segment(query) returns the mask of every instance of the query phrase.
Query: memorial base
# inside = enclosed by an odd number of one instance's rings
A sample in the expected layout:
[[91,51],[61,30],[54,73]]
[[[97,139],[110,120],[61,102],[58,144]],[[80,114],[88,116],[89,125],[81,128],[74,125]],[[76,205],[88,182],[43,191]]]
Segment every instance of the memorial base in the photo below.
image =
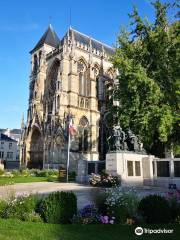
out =
[[148,182],[148,186],[153,184],[153,171],[152,166],[153,156],[146,155],[133,152],[111,152],[106,154],[106,169],[107,173],[108,173],[115,176],[119,176],[121,183],[122,186],[131,186],[144,185],[145,182]]

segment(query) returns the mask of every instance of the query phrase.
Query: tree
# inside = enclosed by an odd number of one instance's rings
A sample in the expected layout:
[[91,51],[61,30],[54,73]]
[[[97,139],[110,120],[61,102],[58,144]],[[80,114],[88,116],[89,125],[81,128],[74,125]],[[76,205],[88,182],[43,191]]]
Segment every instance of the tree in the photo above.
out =
[[120,34],[118,37],[116,50],[112,60],[114,67],[118,69],[119,73],[119,86],[115,94],[121,103],[118,109],[119,117],[122,127],[127,128],[131,128],[136,134],[140,136],[148,152],[152,153],[159,156],[163,156],[166,150],[178,149],[180,132],[180,70],[179,66],[180,58],[180,38],[179,34],[180,24],[175,18],[173,22],[169,23],[167,15],[168,11],[172,6],[166,3],[163,4],[158,0],[153,3],[155,11],[155,21],[151,24],[147,19],[143,19],[138,15],[138,10],[134,8],[133,13],[129,15],[131,20],[130,24],[133,29],[131,32],[125,29],[121,30]]

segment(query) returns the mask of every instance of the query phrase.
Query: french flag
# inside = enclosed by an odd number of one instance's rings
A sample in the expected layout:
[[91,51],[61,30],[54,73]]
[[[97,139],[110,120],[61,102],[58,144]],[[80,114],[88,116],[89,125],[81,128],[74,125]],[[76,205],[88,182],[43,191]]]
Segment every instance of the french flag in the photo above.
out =
[[74,136],[76,134],[76,130],[73,124],[73,122],[71,118],[69,125],[69,132],[71,136]]

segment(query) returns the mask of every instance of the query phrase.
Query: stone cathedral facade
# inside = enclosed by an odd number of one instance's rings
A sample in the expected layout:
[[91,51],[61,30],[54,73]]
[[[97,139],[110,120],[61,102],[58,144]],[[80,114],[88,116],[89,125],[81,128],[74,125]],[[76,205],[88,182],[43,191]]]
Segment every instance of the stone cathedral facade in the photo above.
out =
[[76,170],[78,159],[92,160],[90,161],[98,160],[101,154],[103,138],[101,137],[100,120],[103,109],[105,97],[104,88],[105,82],[103,81],[104,77],[112,80],[115,76],[115,72],[109,59],[113,52],[112,48],[71,28],[70,27],[64,37],[60,40],[51,25],[31,52],[31,70],[29,84],[29,97],[27,123],[24,127],[21,144],[21,164],[25,165],[30,168],[45,168],[50,167],[57,168],[66,166],[67,154],[66,121],[68,114],[72,115],[75,128],[77,132],[71,141],[70,162],[70,168]]

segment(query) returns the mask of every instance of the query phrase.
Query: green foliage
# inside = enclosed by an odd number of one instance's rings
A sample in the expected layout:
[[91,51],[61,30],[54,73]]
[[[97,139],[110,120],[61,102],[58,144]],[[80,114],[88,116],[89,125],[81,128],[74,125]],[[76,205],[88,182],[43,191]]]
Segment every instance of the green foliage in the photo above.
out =
[[176,222],[179,217],[180,217],[180,203],[177,198],[178,197],[174,197],[170,199],[169,198],[169,203],[171,215],[171,220],[172,222]]
[[90,195],[93,203],[94,205],[98,211],[98,213],[104,216],[107,215],[107,208],[106,201],[107,195],[105,191],[101,191],[98,189],[93,189]]
[[23,174],[18,170],[12,170],[12,172],[11,172],[13,175],[13,177],[21,176]]
[[16,197],[7,203],[6,208],[3,210],[2,215],[3,218],[14,218],[26,221],[27,220],[31,218],[35,211],[36,207],[37,204],[39,200],[37,196],[35,195],[32,195],[28,196],[20,196]]
[[5,209],[7,208],[7,202],[4,200],[0,200],[0,218],[3,218],[4,216]]
[[[179,126],[180,118],[180,71],[179,67],[180,57],[180,53],[179,49],[180,43],[180,38],[178,33],[180,24],[177,20],[169,24],[167,17],[167,12],[171,5],[163,3],[158,0],[153,3],[155,10],[155,22],[151,23],[140,17],[136,8],[134,8],[133,13],[129,15],[131,20],[132,31],[122,30],[118,38],[115,54],[112,59],[115,68],[119,69],[119,86],[115,92],[115,98],[120,100],[119,117],[122,126],[126,129],[130,127],[134,132],[142,138],[146,148],[150,151],[152,146],[153,141],[156,145],[156,149],[161,142],[169,148],[172,145],[178,145],[180,132]],[[112,113],[118,109],[112,108]]]
[[169,223],[171,220],[171,216],[170,207],[168,202],[164,197],[156,195],[150,195],[145,197],[140,201],[139,206],[138,208],[146,223],[151,223],[155,224],[162,223]]
[[117,223],[126,223],[128,217],[129,218],[134,218],[137,216],[137,212],[139,201],[139,200],[136,194],[132,191],[122,191],[122,189],[118,188],[120,189],[113,189],[107,192],[107,197],[106,201],[107,209],[108,216],[115,217],[116,224]]
[[4,174],[4,170],[2,169],[0,169],[0,176]]
[[70,223],[71,220],[76,213],[77,211],[77,201],[76,196],[74,193],[70,192],[55,192],[50,194],[49,195],[49,196],[42,200],[42,201],[39,206],[38,210],[41,216],[44,220],[45,222],[52,223]]

